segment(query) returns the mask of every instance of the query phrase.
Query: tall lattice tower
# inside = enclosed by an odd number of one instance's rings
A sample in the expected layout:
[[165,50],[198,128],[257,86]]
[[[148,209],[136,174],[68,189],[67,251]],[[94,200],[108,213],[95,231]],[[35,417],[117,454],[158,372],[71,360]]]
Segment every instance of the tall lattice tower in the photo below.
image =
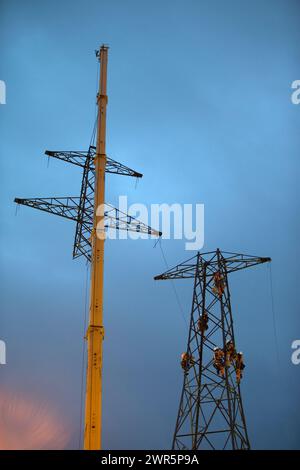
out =
[[187,348],[182,355],[181,365],[183,369],[184,378],[182,391],[172,447],[174,449],[250,449],[250,447],[242,401],[240,386],[244,366],[242,354],[237,351],[233,324],[233,320],[228,279],[228,274],[259,264],[271,261],[270,258],[265,258],[232,253],[217,251],[197,255],[160,275],[155,277],[155,280],[194,278],[193,297]]

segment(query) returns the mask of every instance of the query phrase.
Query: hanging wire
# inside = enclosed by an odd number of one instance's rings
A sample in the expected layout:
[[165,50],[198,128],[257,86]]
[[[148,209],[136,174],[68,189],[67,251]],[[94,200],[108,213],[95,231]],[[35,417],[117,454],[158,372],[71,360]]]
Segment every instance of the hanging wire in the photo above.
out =
[[[81,445],[83,437],[83,421],[84,399],[85,384],[86,356],[86,341],[85,337],[87,328],[87,321],[88,299],[88,284],[90,271],[90,267],[88,261],[86,267],[85,291],[84,296],[85,296],[84,303],[84,319],[83,324],[82,347],[82,354],[81,377],[80,405],[80,420],[79,437],[78,448],[81,449]],[[98,118],[98,109],[97,102],[95,102],[94,124],[90,141],[90,146],[95,146],[96,133]],[[99,72],[98,62],[97,61],[96,84],[96,97],[98,92]]]
[[[92,132],[92,134],[90,142],[90,146],[95,146],[96,131],[98,119],[98,110],[97,97],[95,102],[94,109],[94,124]],[[99,76],[99,71],[98,60],[96,63],[96,74],[95,93],[96,98],[98,94]]]
[[159,236],[157,240],[156,240],[154,245],[153,248],[156,248],[157,244],[160,243],[160,238]]
[[96,132],[98,117],[98,113],[97,113],[94,123],[93,129],[90,142],[90,146],[95,146]]
[[272,271],[272,267],[270,262],[269,265],[269,272],[270,284],[271,300],[271,304],[273,323],[273,327],[275,346],[277,359],[279,364],[280,363],[279,344],[278,340],[278,336],[276,322],[276,318],[274,302],[273,284]]
[[[98,93],[99,81],[99,63],[97,59],[96,64],[96,75],[95,92],[95,96],[97,97]],[[97,117],[98,110],[98,106],[97,99],[98,98],[96,98],[94,112],[94,119],[98,118]]]
[[[188,325],[184,312],[183,307],[182,307],[178,293],[173,279],[171,279],[171,283],[179,309],[180,312],[183,320],[186,326],[187,328],[188,326]],[[161,237],[159,237],[158,241],[155,245],[156,246],[158,242],[161,252],[162,256],[162,257],[167,268],[167,270],[169,270],[169,266],[167,262],[165,254],[163,250],[161,241]]]
[[81,445],[83,434],[82,436],[83,424],[83,413],[84,405],[83,401],[85,384],[84,386],[85,369],[86,343],[85,338],[87,326],[87,321],[88,299],[88,291],[89,269],[89,264],[87,261],[86,270],[86,274],[84,292],[84,319],[83,324],[82,347],[82,353],[81,376],[81,381],[80,404],[80,418],[79,437],[78,448],[81,449]]

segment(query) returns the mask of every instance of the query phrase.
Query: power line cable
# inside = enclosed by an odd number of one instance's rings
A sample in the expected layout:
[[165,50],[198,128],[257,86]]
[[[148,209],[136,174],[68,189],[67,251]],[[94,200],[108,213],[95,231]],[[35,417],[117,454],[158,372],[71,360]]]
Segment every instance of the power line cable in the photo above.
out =
[[87,262],[86,269],[86,274],[84,292],[84,319],[83,326],[82,349],[82,353],[81,376],[81,381],[80,404],[80,417],[79,440],[79,449],[81,449],[83,421],[83,407],[84,407],[83,403],[84,387],[85,365],[85,356],[86,346],[85,339],[87,324],[87,318],[88,296],[88,289],[89,269],[89,265]]
[[[181,304],[177,290],[173,279],[171,279],[171,283],[179,309],[182,317],[184,321],[186,326],[188,327],[188,325],[184,312],[183,308]],[[169,266],[164,252],[162,247],[161,238],[160,237],[158,241],[162,256],[162,257],[167,268],[167,270],[169,270]]]

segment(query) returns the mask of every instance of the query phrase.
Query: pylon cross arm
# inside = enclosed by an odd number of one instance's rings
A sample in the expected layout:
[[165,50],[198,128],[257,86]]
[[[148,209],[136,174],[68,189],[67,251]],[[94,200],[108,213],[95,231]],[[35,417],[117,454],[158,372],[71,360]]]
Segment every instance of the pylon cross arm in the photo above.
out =
[[45,153],[46,156],[58,159],[78,166],[84,168],[88,159],[92,157],[90,151],[52,151],[46,150]]
[[[17,204],[23,205],[66,218],[77,222],[74,247],[73,252],[73,257],[76,258],[83,255],[91,262],[91,237],[93,226],[93,215],[94,209],[92,204],[86,204],[83,208],[81,205],[82,198],[78,197],[70,197],[54,198],[29,198],[25,199],[15,198]],[[130,215],[129,215],[106,203],[103,215],[104,221],[103,230],[109,229],[122,230],[147,234],[151,236],[160,237],[162,233],[154,229]]]
[[221,261],[219,261],[215,252],[201,253],[199,252],[196,256],[172,268],[161,274],[154,277],[154,280],[183,279],[194,278],[197,270],[199,278],[202,278],[205,270],[205,274],[206,278],[211,278],[218,269],[219,269],[220,265],[223,266],[227,273],[233,272],[271,261],[271,258],[267,257],[260,257],[235,253],[219,252]]
[[[88,151],[52,151],[46,150],[45,155],[70,163],[83,168],[89,167],[93,172],[95,169],[94,162],[93,160],[96,154],[96,149],[94,146],[90,146]],[[106,173],[116,174],[126,176],[140,178],[144,175],[132,169],[121,163],[116,161],[109,157],[106,157]]]
[[130,215],[125,213],[114,207],[106,203],[106,209],[104,213],[105,219],[105,228],[110,228],[118,230],[122,230],[147,234],[153,236],[160,237],[163,233],[154,229]]
[[195,276],[195,272],[197,265],[197,255],[188,260],[172,268],[161,274],[154,277],[154,280],[158,280],[179,279],[183,279],[194,278]]
[[[260,264],[272,261],[270,257],[260,257],[248,255],[222,252],[222,259],[225,263],[227,272],[229,273],[237,271],[251,267]],[[217,265],[217,262],[214,263]]]
[[79,197],[65,197],[59,198],[53,197],[51,198],[29,198],[25,199],[15,198],[14,202],[18,204],[23,205],[34,208],[66,218],[71,220],[78,221],[78,211],[80,199]]

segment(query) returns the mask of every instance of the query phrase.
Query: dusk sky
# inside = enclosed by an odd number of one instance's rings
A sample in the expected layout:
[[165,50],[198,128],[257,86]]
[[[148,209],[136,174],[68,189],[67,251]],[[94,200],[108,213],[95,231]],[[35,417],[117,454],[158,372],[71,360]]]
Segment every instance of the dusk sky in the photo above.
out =
[[[107,155],[145,175],[136,185],[135,179],[108,174],[106,181],[106,200],[116,206],[120,195],[127,195],[129,203],[205,204],[205,252],[213,249],[271,257],[273,262],[229,275],[237,346],[244,353],[246,367],[241,387],[250,441],[253,449],[300,449],[300,414],[299,403],[300,367],[291,362],[293,340],[300,339],[299,290],[299,187],[300,105],[291,104],[292,82],[300,78],[300,0],[105,0],[25,0],[0,0],[0,79],[6,81],[6,105],[0,105],[1,139],[1,230],[0,339],[7,343],[7,364],[0,366],[0,448],[79,448],[83,341],[88,270],[84,259],[71,260],[75,223],[21,205],[16,212],[15,197],[79,196],[81,170],[58,160],[47,161],[44,150],[88,150],[94,124],[98,65],[94,52],[102,43],[109,44],[108,73]],[[107,240],[105,258],[103,436],[103,449],[170,449],[183,379],[179,357],[186,347],[193,281],[153,281],[153,277],[167,269],[160,247],[152,240]],[[196,253],[185,249],[185,240],[162,240],[161,244],[168,266],[172,267]],[[184,320],[174,292],[174,284],[183,310]]]

